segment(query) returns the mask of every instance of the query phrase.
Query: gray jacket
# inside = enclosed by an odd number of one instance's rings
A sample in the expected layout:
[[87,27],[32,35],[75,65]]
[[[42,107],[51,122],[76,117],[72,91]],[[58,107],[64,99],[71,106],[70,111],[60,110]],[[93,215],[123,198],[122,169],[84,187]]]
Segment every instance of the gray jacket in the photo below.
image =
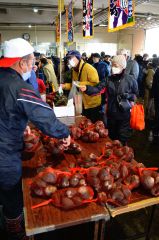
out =
[[127,74],[132,76],[134,80],[138,81],[137,80],[139,75],[139,67],[138,63],[134,60],[128,60],[127,65],[125,72]]

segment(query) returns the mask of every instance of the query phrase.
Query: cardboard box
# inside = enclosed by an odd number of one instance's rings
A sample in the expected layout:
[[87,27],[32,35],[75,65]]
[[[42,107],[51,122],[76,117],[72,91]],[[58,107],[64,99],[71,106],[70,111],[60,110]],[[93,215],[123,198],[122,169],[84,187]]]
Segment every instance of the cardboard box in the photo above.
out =
[[73,103],[73,99],[69,99],[71,100],[68,100],[68,102],[67,106],[63,106],[55,107],[53,108],[55,113],[56,117],[64,117],[71,116],[75,116],[75,108]]

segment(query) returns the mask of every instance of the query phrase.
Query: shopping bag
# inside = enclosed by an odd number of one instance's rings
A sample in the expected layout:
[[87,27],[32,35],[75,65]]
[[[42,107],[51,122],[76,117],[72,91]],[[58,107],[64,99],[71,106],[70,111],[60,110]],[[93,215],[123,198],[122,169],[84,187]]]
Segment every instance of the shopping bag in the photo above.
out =
[[69,94],[68,99],[73,99],[74,104],[75,108],[75,114],[76,116],[81,115],[82,111],[82,94],[77,87],[73,84],[72,83],[72,87]]
[[133,129],[142,131],[143,129],[144,131],[145,126],[144,111],[143,105],[141,104],[136,104],[132,107],[131,111],[130,122],[130,127]]

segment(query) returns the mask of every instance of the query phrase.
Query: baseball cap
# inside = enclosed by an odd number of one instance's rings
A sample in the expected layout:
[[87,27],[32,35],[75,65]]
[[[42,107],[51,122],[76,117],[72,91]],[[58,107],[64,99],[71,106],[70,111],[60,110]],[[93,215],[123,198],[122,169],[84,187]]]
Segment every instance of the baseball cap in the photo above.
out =
[[72,50],[68,52],[66,56],[67,58],[67,59],[73,56],[75,56],[79,61],[81,59],[81,55],[79,51],[75,50]]
[[0,67],[9,67],[11,66],[18,61],[23,57],[30,54],[34,52],[34,48],[31,46],[29,42],[21,38],[15,38],[17,39],[13,39],[4,42],[4,46],[3,50],[4,54],[3,53],[4,57],[1,59],[0,60]]
[[116,55],[118,56],[114,56],[112,60],[113,63],[117,63],[119,65],[124,69],[126,68],[126,63],[127,65],[125,57],[123,56],[125,55]]

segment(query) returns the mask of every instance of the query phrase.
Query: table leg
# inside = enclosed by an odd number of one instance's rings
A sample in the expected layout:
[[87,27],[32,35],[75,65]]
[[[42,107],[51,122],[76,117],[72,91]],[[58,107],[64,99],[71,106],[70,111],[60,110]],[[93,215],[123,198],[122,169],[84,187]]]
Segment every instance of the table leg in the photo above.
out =
[[150,240],[151,230],[153,221],[156,208],[156,205],[153,205],[152,208],[151,215],[150,213],[150,218],[148,223],[148,227],[147,227],[145,240]]
[[95,222],[94,231],[94,236],[93,240],[104,240],[105,232],[105,220],[99,220],[101,221],[97,221]]
[[98,240],[99,228],[99,221],[95,221],[94,228],[94,235],[93,240]]
[[105,227],[106,223],[105,220],[101,220],[100,223],[100,229],[99,227],[100,235],[99,240],[104,240],[105,234]]

